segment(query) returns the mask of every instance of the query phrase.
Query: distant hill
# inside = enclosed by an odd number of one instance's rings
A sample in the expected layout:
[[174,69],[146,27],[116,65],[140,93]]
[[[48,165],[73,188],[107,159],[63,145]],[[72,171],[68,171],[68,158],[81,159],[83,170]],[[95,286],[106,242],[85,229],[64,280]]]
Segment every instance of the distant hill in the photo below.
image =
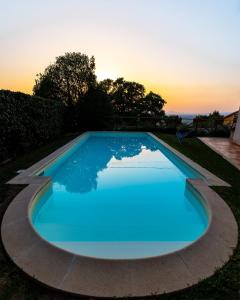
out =
[[197,114],[179,114],[179,115],[182,119],[182,123],[186,124],[190,124],[192,123],[194,118],[195,118]]
[[191,124],[193,120],[197,114],[191,114],[175,113],[170,113],[166,115],[177,115],[182,118],[182,122],[186,124]]
[[[190,114],[192,113],[187,114],[189,113],[184,114],[186,113],[178,113],[170,112],[166,114],[169,115],[177,115],[181,117],[182,118],[182,122],[185,124],[191,124],[193,120],[198,114],[194,113]],[[225,116],[231,113],[232,112],[221,112],[221,114]],[[201,115],[207,115],[210,113],[204,113]]]

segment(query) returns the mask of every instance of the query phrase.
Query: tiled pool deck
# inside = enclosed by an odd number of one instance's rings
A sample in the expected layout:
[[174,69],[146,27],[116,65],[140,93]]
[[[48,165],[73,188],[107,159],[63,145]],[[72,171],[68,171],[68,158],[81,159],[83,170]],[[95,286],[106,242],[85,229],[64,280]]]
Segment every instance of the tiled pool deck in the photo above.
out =
[[233,165],[240,170],[240,145],[238,145],[232,142],[231,139],[227,138],[203,137],[205,138],[199,138],[200,140],[212,149],[219,154]]
[[205,176],[206,180],[194,179],[188,179],[187,183],[200,194],[209,214],[209,226],[207,231],[199,240],[187,247],[173,253],[152,258],[125,260],[96,259],[73,254],[56,247],[40,237],[33,227],[30,220],[31,209],[35,198],[51,181],[51,177],[39,177],[34,175],[79,140],[76,139],[53,153],[24,172],[9,182],[11,184],[28,184],[28,186],[19,193],[9,206],[4,216],[1,230],[3,243],[8,254],[18,267],[33,278],[50,287],[63,291],[75,294],[103,297],[114,297],[143,296],[166,293],[182,289],[197,283],[201,280],[210,276],[227,262],[237,244],[238,235],[236,222],[230,209],[224,201],[211,189],[208,185],[227,185],[227,184],[166,144],[160,141],[178,156]]

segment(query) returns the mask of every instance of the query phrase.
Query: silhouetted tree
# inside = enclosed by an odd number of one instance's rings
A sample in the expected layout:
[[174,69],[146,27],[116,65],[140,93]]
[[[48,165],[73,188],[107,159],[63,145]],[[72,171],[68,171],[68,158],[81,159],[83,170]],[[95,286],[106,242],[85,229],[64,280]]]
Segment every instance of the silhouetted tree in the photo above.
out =
[[73,52],[74,53],[66,53],[65,55],[57,57],[55,63],[48,66],[45,70],[43,74],[38,74],[33,91],[34,94],[40,96],[61,101],[67,106],[77,104],[89,89],[89,88],[96,85],[95,66],[95,61],[94,57],[89,58],[87,55]]
[[73,52],[57,57],[55,62],[47,67],[43,74],[38,74],[33,91],[34,95],[36,95],[60,101],[65,104],[64,119],[65,128],[67,131],[87,129],[102,129],[105,122],[105,117],[110,116],[113,112],[115,119],[122,116],[129,116],[138,117],[142,116],[157,117],[164,115],[163,106],[165,102],[160,95],[151,92],[145,96],[145,89],[143,85],[136,82],[123,80],[125,78],[119,78],[115,80],[106,79],[97,83],[95,73],[95,61],[94,57],[89,58],[87,55]]
[[225,117],[218,112],[220,111],[215,111],[217,110],[213,111],[214,112],[210,113],[208,117],[210,117],[208,118],[213,120],[216,119],[214,120],[218,119],[222,119]]
[[77,106],[78,114],[78,122],[79,128],[86,129],[102,129],[106,121],[104,117],[111,116],[112,112],[111,98],[108,94],[98,87],[91,87],[85,95],[82,100]]
[[222,116],[218,111],[212,111],[214,112],[210,113],[208,117],[209,121],[208,124],[209,122],[209,128],[210,126],[211,130],[215,130],[216,131],[218,126],[223,124],[224,118],[223,114]]
[[127,116],[131,115],[135,116],[158,117],[164,115],[163,107],[166,102],[161,96],[155,93],[151,92],[145,95],[145,89],[143,85],[135,82],[126,81],[122,78],[118,78],[118,79],[114,81],[110,79],[106,79],[100,82],[98,86],[106,93],[110,96],[115,114]]
[[122,78],[119,78],[113,82],[110,94],[111,94],[113,107],[115,112],[118,114],[123,115],[137,115],[138,113],[140,102],[144,97],[145,95],[145,89],[143,85],[135,82],[132,82],[126,81]]
[[193,123],[196,129],[201,128],[206,128],[212,131],[214,130],[216,131],[218,126],[223,124],[224,117],[218,111],[214,111],[208,115],[198,115],[193,119]]
[[98,86],[101,90],[109,95],[111,94],[113,89],[113,85],[114,81],[111,79],[105,79],[101,81],[98,84]]
[[140,110],[140,115],[147,116],[157,117],[165,115],[164,114],[163,107],[166,102],[165,101],[161,96],[155,93],[151,92],[150,92],[142,99],[140,103],[140,107],[139,112]]

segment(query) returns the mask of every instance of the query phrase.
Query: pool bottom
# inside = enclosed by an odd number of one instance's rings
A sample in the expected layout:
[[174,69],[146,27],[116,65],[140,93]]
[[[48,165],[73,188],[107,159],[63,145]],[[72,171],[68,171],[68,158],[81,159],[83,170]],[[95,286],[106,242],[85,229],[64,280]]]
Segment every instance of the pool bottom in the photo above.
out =
[[94,258],[103,259],[114,259],[118,260],[131,259],[142,259],[150,257],[154,257],[171,253],[184,248],[192,243],[188,241],[177,241],[171,242],[165,241],[167,242],[50,242],[54,245],[65,250],[75,254]]

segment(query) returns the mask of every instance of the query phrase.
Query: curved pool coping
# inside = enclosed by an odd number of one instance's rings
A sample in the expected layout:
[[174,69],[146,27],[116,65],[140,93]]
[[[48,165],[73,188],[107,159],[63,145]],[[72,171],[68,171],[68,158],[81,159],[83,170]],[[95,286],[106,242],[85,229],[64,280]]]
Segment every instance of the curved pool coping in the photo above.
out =
[[212,185],[229,186],[228,184],[190,160],[152,134],[151,135],[166,147],[205,177],[205,179],[187,179],[187,184],[199,194],[207,209],[209,216],[208,230],[196,241],[187,247],[174,252],[156,257],[137,259],[114,260],[108,259],[92,258],[74,254],[57,247],[44,240],[34,229],[31,223],[31,209],[36,200],[51,181],[50,177],[34,176],[80,140],[82,135],[51,154],[10,181],[9,184],[29,184],[13,200],[6,211],[2,223],[1,231],[3,244],[6,251],[15,264],[27,274],[43,284],[55,289],[74,294],[102,297],[117,297],[146,296],[171,292],[183,289],[195,284],[201,280],[210,276],[227,262],[237,244],[238,236],[237,224],[231,210],[221,197],[208,186]]

